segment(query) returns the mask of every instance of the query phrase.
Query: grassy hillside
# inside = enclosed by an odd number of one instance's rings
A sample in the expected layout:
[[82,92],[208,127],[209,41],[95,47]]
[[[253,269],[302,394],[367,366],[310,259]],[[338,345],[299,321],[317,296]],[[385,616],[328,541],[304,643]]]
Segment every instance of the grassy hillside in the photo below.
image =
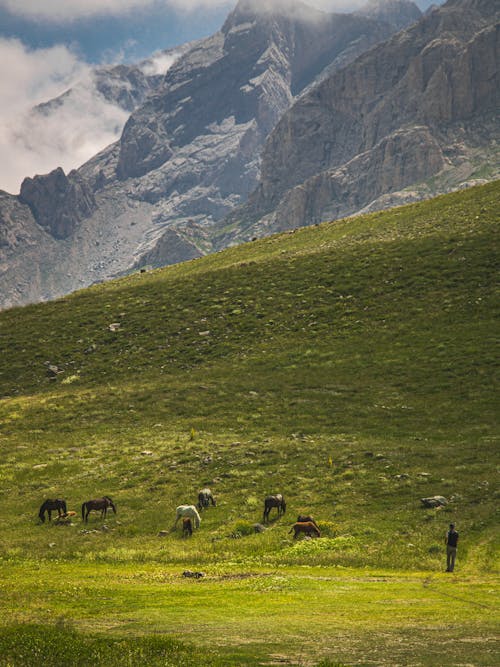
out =
[[[427,578],[443,570],[443,535],[450,520],[455,520],[462,535],[458,563],[481,607],[458,609],[452,636],[474,627],[482,634],[492,619],[488,609],[497,532],[497,368],[493,341],[499,312],[496,285],[500,181],[395,210],[322,225],[258,241],[192,262],[96,286],[55,302],[0,312],[0,555],[10,583],[2,607],[10,621],[40,621],[52,612],[85,627],[90,609],[76,596],[51,600],[29,582],[29,568],[44,569],[52,591],[74,577],[83,563],[117,582],[109,599],[119,599],[127,618],[111,622],[106,628],[148,632],[131,593],[118,594],[120,577],[140,566],[148,583],[158,569],[178,575],[186,566],[204,569],[227,594],[221,602],[231,649],[248,643],[246,656],[264,655],[274,640],[270,636],[253,646],[243,627],[231,634],[233,590],[220,584],[244,573],[257,577],[255,586],[267,591],[269,571],[291,573],[270,587],[280,599],[308,582],[294,573],[296,567],[378,568],[403,578],[418,570]],[[83,500],[105,494],[112,496],[119,510],[102,531],[98,515],[91,515],[88,534],[77,520],[73,526],[37,525],[37,508],[46,497],[64,497],[77,512]],[[188,541],[177,531],[159,539],[157,531],[171,528],[176,504],[194,502],[199,487],[211,486],[219,505],[203,514],[202,528]],[[264,494],[285,493],[288,513],[262,534],[252,534],[252,524],[261,520]],[[323,530],[321,540],[292,542],[288,529],[299,511],[313,512]],[[370,613],[361,634],[344,655],[325,644],[315,657],[334,655],[347,661],[370,642]],[[424,510],[419,498],[439,494],[451,501],[443,510]],[[288,653],[280,643],[278,654],[297,656],[296,628],[307,619],[289,627]],[[395,637],[412,614],[406,609],[386,632]],[[32,592],[22,612],[15,605],[25,586]],[[172,631],[160,608],[158,631]],[[317,604],[332,609],[317,583]],[[64,371],[49,379],[46,361]],[[469,637],[470,662],[478,663],[473,638]],[[206,603],[196,595],[188,603],[206,610]],[[246,578],[237,594],[248,595]],[[390,664],[390,649],[380,664]]]

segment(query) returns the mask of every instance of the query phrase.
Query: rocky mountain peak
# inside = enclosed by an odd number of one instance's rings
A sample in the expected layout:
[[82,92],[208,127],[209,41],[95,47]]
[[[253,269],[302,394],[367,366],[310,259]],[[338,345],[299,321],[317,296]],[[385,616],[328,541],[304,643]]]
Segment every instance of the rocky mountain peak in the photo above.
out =
[[410,0],[368,0],[367,4],[358,11],[359,15],[386,22],[399,29],[404,28],[413,23],[421,18],[422,13],[416,4]]
[[48,231],[54,238],[63,239],[71,235],[79,222],[88,217],[94,212],[96,205],[93,194],[86,182],[80,178],[77,172],[73,170],[67,177],[62,168],[57,168],[48,174],[31,178],[25,178],[21,186],[19,200],[23,203],[28,205],[37,223]]

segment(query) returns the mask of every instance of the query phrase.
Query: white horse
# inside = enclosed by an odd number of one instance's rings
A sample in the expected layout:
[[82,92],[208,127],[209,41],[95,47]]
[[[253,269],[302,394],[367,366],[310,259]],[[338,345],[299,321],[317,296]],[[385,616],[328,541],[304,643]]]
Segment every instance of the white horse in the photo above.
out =
[[182,517],[188,517],[194,520],[195,529],[200,527],[201,519],[197,509],[194,505],[181,505],[176,508],[176,520],[173,527],[176,527],[178,520]]

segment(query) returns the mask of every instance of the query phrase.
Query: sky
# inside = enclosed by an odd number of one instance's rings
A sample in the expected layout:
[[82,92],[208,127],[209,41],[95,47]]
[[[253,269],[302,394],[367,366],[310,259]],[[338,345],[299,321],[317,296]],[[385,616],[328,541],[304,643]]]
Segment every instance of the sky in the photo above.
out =
[[[0,189],[17,195],[23,177],[46,173],[59,166],[68,171],[79,166],[120,136],[127,114],[98,95],[92,80],[92,67],[102,64],[136,63],[156,52],[213,34],[221,27],[227,15],[236,4],[236,0],[0,0],[0,156]],[[78,91],[46,119],[30,112],[34,106],[58,96],[78,83]],[[364,0],[303,0],[327,11],[350,11],[364,4]],[[157,60],[162,72],[166,71],[171,60]],[[423,9],[432,0],[420,0],[416,3]]]

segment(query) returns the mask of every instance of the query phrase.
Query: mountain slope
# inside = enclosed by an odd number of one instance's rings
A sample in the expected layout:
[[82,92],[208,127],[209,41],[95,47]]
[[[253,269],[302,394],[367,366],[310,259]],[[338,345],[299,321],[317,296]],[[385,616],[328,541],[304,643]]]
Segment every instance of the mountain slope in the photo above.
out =
[[[76,531],[57,529],[57,558],[80,562],[101,548],[107,563],[139,559],[178,564],[227,561],[287,565],[312,564],[427,570],[441,569],[436,541],[449,520],[457,517],[466,536],[459,557],[463,574],[492,570],[488,550],[496,544],[495,449],[498,433],[494,334],[498,320],[497,286],[499,182],[397,209],[322,225],[259,241],[162,270],[135,275],[76,293],[58,301],[0,313],[0,385],[2,538],[10,553],[53,558],[39,531],[24,529],[43,497],[65,492],[72,500],[106,492],[119,502],[120,523],[103,544]],[[322,519],[326,539],[310,552],[290,547],[289,527],[278,521],[264,536],[237,540],[227,537],[240,526],[249,527],[261,517],[261,499],[268,492],[285,492],[289,505],[286,520],[305,508]],[[179,550],[179,537],[158,540],[156,532],[170,522],[170,511],[207,483],[220,498],[219,510],[204,514],[201,532]],[[419,498],[443,494],[450,502],[443,511],[424,511]],[[19,497],[23,497],[22,522],[19,515]],[[408,535],[418,536],[410,550]]]
[[[28,197],[25,190],[60,191],[58,172],[24,182],[20,200],[30,208],[24,214],[49,231],[34,254],[31,247],[16,247],[15,259],[7,246],[2,253],[3,306],[31,300],[38,290],[39,298],[58,295],[144,264],[161,265],[204,254],[212,249],[209,232],[212,222],[219,220],[248,196],[258,182],[261,149],[269,132],[297,96],[324,74],[345,65],[365,50],[394,32],[396,27],[378,19],[355,14],[326,14],[289,0],[274,4],[266,11],[260,2],[241,0],[218,34],[194,44],[169,70],[161,87],[131,114],[119,142],[106,149],[75,172],[67,175],[68,181],[57,201],[58,212],[67,222],[61,235],[61,224],[45,224],[54,214],[51,201],[39,193]],[[95,201],[85,219],[74,215],[75,199],[64,195],[77,188],[87,200],[90,191]],[[22,272],[29,275],[30,293],[19,284]],[[414,20],[415,7],[411,5],[407,20]],[[46,202],[43,211],[33,203],[42,199]],[[8,224],[0,209],[0,226]],[[56,241],[50,231],[57,228]]]
[[497,5],[486,0],[451,0],[446,5],[432,12],[416,24],[365,54],[353,63],[327,79],[295,103],[280,121],[267,142],[263,154],[260,184],[244,208],[233,213],[224,223],[231,226],[227,235],[222,228],[219,246],[257,235],[353,213],[369,205],[374,208],[387,206],[391,192],[396,203],[399,190],[403,201],[428,196],[433,192],[449,189],[477,175],[494,177],[499,167],[498,150],[494,137],[498,135],[500,12]]

